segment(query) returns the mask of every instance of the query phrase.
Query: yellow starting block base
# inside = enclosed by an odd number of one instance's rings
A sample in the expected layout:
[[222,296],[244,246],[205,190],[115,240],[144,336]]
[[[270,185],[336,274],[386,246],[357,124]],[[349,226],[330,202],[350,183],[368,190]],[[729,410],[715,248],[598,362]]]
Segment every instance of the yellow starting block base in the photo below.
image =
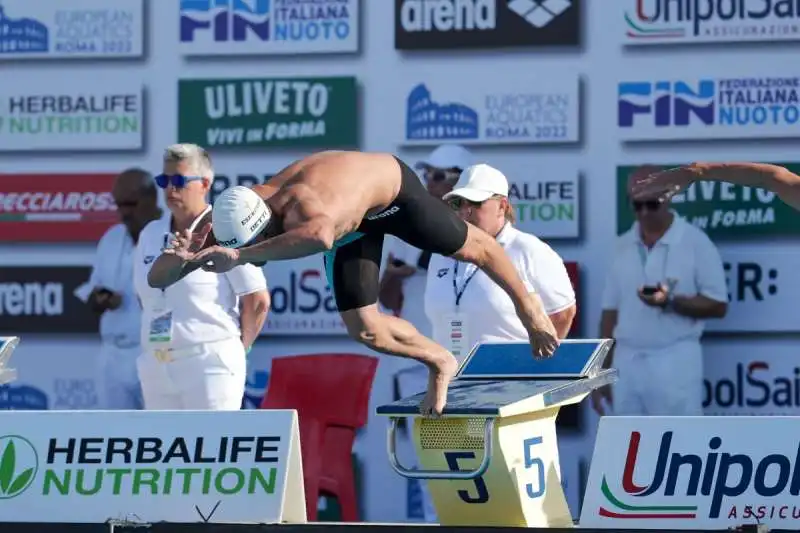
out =
[[[394,469],[404,477],[428,480],[428,486],[441,526],[571,527],[573,522],[562,487],[555,421],[561,406],[580,402],[593,390],[616,380],[616,370],[601,370],[602,364],[612,344],[611,340],[564,341],[552,358],[544,361],[532,360],[529,343],[497,343],[477,345],[460,368],[449,390],[447,405],[440,419],[419,418],[418,409],[423,393],[378,408],[377,413],[390,417],[388,448],[390,461]],[[399,418],[413,417],[413,434],[420,470],[404,468],[397,460],[394,435]]]

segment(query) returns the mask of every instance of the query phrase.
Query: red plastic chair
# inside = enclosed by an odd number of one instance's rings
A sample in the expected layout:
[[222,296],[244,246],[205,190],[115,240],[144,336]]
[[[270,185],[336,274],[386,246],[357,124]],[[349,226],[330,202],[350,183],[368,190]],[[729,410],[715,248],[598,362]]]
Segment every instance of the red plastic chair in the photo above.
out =
[[260,408],[265,409],[296,409],[298,414],[308,521],[317,520],[317,506],[320,493],[336,496],[340,506],[343,521],[353,522],[359,520],[352,456],[352,449],[357,430],[365,425],[367,420],[370,394],[378,362],[378,358],[352,354],[316,354],[274,358],[272,363],[267,391]]

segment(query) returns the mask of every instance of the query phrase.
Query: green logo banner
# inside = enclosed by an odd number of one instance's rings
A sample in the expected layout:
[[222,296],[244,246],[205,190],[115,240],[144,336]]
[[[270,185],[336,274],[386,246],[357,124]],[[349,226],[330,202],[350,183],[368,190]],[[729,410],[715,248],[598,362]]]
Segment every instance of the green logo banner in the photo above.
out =
[[[696,182],[680,194],[673,197],[672,208],[688,221],[701,228],[713,239],[747,238],[757,236],[787,236],[800,234],[800,213],[783,203],[776,194],[766,190],[739,186],[723,182]],[[629,175],[637,166],[617,166],[617,233],[622,234],[630,228],[634,221],[634,214],[627,196],[626,186]],[[782,166],[796,173],[800,173],[800,163],[773,163]],[[662,168],[678,167],[678,164],[658,165]]]
[[273,147],[320,148],[358,148],[358,112],[356,79],[352,77],[325,77],[321,78],[200,79],[179,81],[179,105],[178,132],[180,142],[189,142],[205,146],[212,150],[222,148],[254,148]]

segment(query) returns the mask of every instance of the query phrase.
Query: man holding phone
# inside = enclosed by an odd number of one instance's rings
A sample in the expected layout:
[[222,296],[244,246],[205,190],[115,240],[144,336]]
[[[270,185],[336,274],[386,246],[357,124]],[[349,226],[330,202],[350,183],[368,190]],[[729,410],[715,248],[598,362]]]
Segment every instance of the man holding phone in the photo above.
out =
[[92,311],[100,316],[101,348],[98,361],[98,378],[104,391],[102,407],[106,409],[143,409],[143,400],[136,367],[136,360],[140,353],[140,331],[141,309],[133,287],[133,252],[141,230],[151,221],[160,218],[162,214],[157,202],[157,190],[150,174],[140,169],[128,169],[118,175],[111,190],[122,223],[112,226],[103,236],[98,243],[90,279],[75,291],[76,296],[86,303]]
[[[723,265],[717,249],[705,233],[677,215],[664,200],[655,196],[651,198],[638,197],[630,204],[637,218],[632,228],[618,238],[603,294],[600,337],[616,339],[613,355],[607,358],[606,365],[619,369],[619,379],[613,390],[608,386],[592,393],[593,408],[602,416],[606,413],[606,407],[612,407],[614,415],[632,415],[691,416],[702,415],[703,360],[700,340],[706,319],[724,317],[727,311],[727,288]],[[648,175],[660,169],[646,165],[639,168],[629,176],[628,189],[643,175]]]

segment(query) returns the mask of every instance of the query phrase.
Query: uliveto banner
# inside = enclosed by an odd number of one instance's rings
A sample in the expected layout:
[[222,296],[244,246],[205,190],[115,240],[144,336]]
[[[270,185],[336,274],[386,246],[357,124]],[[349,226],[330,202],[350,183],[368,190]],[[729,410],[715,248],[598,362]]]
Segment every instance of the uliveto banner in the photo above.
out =
[[438,145],[445,141],[467,144],[534,144],[575,143],[580,140],[579,121],[580,109],[578,76],[544,77],[535,72],[522,70],[514,78],[486,76],[477,77],[467,84],[457,75],[437,77],[435,82],[419,79],[407,86],[404,94],[397,96],[404,99],[406,106],[398,105],[395,117],[402,118],[402,125],[397,124],[398,132],[405,131],[400,144],[407,145]]
[[260,522],[275,523],[284,520],[284,497],[288,488],[300,502],[285,502],[291,506],[302,505],[302,487],[291,487],[299,479],[289,471],[300,467],[291,462],[292,446],[297,446],[296,429],[297,420],[295,411],[261,411],[244,410],[221,413],[202,412],[136,411],[122,417],[110,411],[33,411],[0,413],[3,431],[0,435],[0,494],[7,504],[0,506],[0,522],[29,522],[33,516],[42,521],[66,523],[100,523],[112,519],[133,517],[144,522]]
[[601,417],[580,520],[581,527],[619,529],[660,529],[679,530],[726,529],[745,524],[764,524],[771,529],[795,529],[800,515],[798,470],[800,463],[800,417]]
[[22,333],[97,333],[99,324],[97,317],[91,313],[87,306],[73,295],[74,290],[88,279],[91,271],[91,267],[21,266],[1,266],[0,271],[0,333],[15,335]]
[[207,79],[179,80],[179,106],[178,137],[185,142],[191,142],[212,148],[253,148],[276,147],[319,148],[352,148],[358,146],[358,124],[356,79],[352,77],[322,77],[316,78]]
[[143,93],[142,84],[112,76],[100,83],[90,76],[67,76],[59,79],[58,83],[46,84],[24,79],[16,79],[14,84],[0,84],[0,151],[56,151],[69,150],[90,151],[135,150],[142,148],[144,131]]
[[111,190],[116,175],[111,174],[0,174],[2,185],[0,192],[0,242],[96,242],[113,225],[119,221]]
[[319,335],[346,334],[346,330],[337,309],[332,289],[328,284],[321,254],[297,260],[269,262],[264,268],[271,298],[271,305],[263,333],[286,335]]
[[361,0],[316,0],[312,1],[282,0],[260,0],[223,2],[208,0],[181,0],[180,5],[180,48],[185,56],[300,54],[320,54],[357,52],[359,43],[359,7]]
[[128,58],[141,57],[143,53],[144,0],[71,0],[67,2],[16,0],[3,0],[0,4],[0,60],[7,59],[21,60],[36,59],[105,58]]
[[706,415],[721,416],[739,415],[750,416],[800,415],[800,347],[795,339],[731,338],[708,338],[703,341],[704,363],[704,388],[703,407]]
[[800,12],[792,2],[752,0],[745,0],[726,2],[700,1],[675,3],[670,0],[619,0],[609,5],[613,10],[617,10],[624,21],[623,29],[619,33],[624,45],[649,45],[767,41],[800,41]]
[[[671,207],[693,224],[702,229],[714,240],[721,239],[741,240],[749,238],[762,238],[766,236],[789,236],[800,235],[800,213],[783,203],[775,193],[762,189],[739,186],[723,182],[701,182],[694,183],[684,191],[673,197]],[[617,233],[621,234],[628,230],[634,221],[634,215],[628,201],[626,187],[628,176],[637,167],[633,166],[618,166],[617,171]],[[794,172],[800,172],[800,166],[796,163],[773,163],[781,166],[785,166]],[[656,165],[667,169],[678,164]]]

